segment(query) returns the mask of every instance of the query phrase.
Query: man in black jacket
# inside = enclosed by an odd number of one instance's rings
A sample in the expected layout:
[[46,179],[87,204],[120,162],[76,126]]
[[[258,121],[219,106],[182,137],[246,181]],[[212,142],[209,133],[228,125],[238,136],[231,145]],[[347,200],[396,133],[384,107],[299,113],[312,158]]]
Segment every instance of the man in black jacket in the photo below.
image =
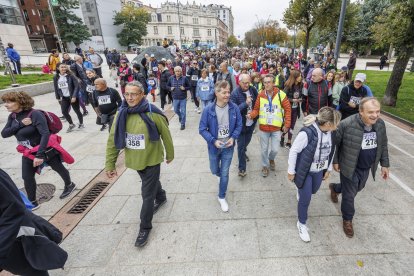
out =
[[[94,106],[97,106],[99,111],[99,115],[101,119],[101,123],[104,127],[106,124],[110,124],[108,130],[110,131],[115,115],[118,109],[122,105],[122,100],[117,90],[108,87],[106,80],[102,78],[99,78],[94,81],[95,89],[93,94]],[[106,128],[102,127],[101,131]]]
[[158,64],[159,71],[161,72],[160,77],[160,87],[161,104],[161,108],[164,112],[164,107],[166,103],[166,96],[168,96],[168,104],[171,104],[172,100],[172,97],[171,92],[167,87],[168,79],[169,79],[171,75],[164,61],[160,61]]
[[379,162],[381,165],[381,175],[384,180],[388,179],[389,175],[389,163],[386,128],[383,120],[379,118],[380,112],[380,102],[375,98],[371,97],[367,97],[361,100],[359,107],[359,113],[351,116],[341,122],[338,127],[336,134],[336,149],[333,164],[335,171],[340,172],[340,184],[335,184],[331,183],[329,186],[331,194],[331,199],[334,203],[338,202],[338,194],[342,193],[341,209],[343,220],[343,229],[346,236],[352,238],[354,234],[352,220],[355,213],[354,200],[357,194],[364,188],[371,171],[375,181],[375,175]]
[[355,77],[354,81],[349,84],[342,89],[339,102],[340,106],[340,111],[342,114],[342,120],[343,120],[352,115],[359,113],[359,105],[362,99],[363,98],[368,96],[368,91],[363,85],[365,78],[365,74],[361,73],[357,73]]
[[[6,172],[0,169],[0,271],[3,269],[17,275],[45,276],[50,274],[46,271],[49,269],[63,268],[67,258],[67,253],[61,249],[57,245],[62,239],[62,233],[52,225],[40,217],[27,210],[21,198],[18,190],[15,184]],[[28,252],[23,249],[28,245],[32,249]],[[36,269],[33,264],[38,268]]]

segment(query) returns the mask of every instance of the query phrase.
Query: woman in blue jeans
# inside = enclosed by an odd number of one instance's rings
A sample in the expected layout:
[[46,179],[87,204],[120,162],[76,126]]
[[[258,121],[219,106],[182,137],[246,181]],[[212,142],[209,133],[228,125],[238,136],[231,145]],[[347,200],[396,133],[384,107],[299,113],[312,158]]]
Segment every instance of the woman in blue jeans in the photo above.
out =
[[300,237],[304,242],[310,242],[310,238],[306,224],[308,208],[310,204],[312,194],[315,194],[319,189],[323,180],[327,179],[332,169],[332,163],[335,145],[332,135],[332,131],[336,130],[341,118],[341,114],[333,108],[327,107],[322,107],[316,116],[312,115],[305,117],[304,122],[305,127],[301,129],[296,138],[289,153],[288,166],[288,179],[296,184],[298,191],[298,219],[297,226]]
[[216,101],[212,104],[208,105],[203,111],[199,126],[199,134],[207,141],[211,172],[220,178],[219,185],[218,201],[223,212],[228,212],[229,208],[225,198],[229,179],[229,170],[233,155],[235,140],[239,137],[242,127],[242,118],[238,106],[230,101],[230,86],[228,82],[224,80],[216,82],[215,89]]

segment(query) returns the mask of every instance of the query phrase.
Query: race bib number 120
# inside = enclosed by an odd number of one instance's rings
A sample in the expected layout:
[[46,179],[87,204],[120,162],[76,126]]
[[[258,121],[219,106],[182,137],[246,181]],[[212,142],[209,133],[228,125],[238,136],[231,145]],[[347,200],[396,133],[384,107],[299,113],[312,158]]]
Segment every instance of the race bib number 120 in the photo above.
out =
[[317,162],[313,162],[311,166],[311,169],[310,170],[314,172],[317,171],[326,170],[328,167],[328,160],[324,160],[324,161]]
[[145,138],[143,134],[131,134],[127,133],[126,136],[126,147],[129,149],[137,150],[141,150],[145,149]]

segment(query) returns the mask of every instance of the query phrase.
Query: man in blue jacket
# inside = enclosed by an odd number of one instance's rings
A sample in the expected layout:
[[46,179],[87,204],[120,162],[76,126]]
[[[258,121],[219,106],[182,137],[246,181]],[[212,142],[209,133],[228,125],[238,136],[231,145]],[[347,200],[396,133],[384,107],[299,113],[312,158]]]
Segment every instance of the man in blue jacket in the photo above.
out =
[[253,107],[258,95],[258,93],[255,87],[250,85],[251,79],[248,74],[241,74],[239,77],[239,86],[232,92],[231,97],[231,101],[237,105],[240,111],[242,119],[242,130],[240,135],[237,141],[239,165],[239,171],[238,175],[242,177],[246,176],[246,161],[249,160],[246,154],[247,148],[251,140],[258,116],[256,119],[247,119],[246,116],[252,111]]
[[219,187],[218,200],[223,212],[228,212],[229,208],[225,198],[229,179],[229,172],[234,150],[234,142],[239,136],[242,129],[242,118],[238,106],[230,101],[230,85],[227,81],[223,80],[216,83],[215,88],[216,101],[208,105],[203,111],[199,126],[199,132],[207,142],[210,162],[210,169],[212,173],[220,178],[219,183]]
[[13,63],[14,69],[14,73],[17,74],[22,74],[21,71],[20,55],[19,55],[17,51],[13,48],[15,46],[11,43],[8,43],[8,47],[6,49],[7,56],[11,61]]
[[167,83],[167,89],[171,91],[173,100],[174,112],[178,115],[181,126],[181,130],[185,130],[186,116],[186,112],[187,92],[190,88],[190,84],[187,78],[182,75],[182,68],[177,65],[174,69],[174,74],[176,75],[170,77]]

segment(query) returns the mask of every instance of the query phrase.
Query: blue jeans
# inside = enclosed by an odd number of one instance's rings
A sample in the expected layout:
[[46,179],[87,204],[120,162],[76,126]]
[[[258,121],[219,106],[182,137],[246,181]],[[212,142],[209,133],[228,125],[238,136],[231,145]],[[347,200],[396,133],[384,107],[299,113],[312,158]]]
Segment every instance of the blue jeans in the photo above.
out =
[[228,148],[218,149],[218,152],[215,154],[209,152],[210,169],[213,175],[220,177],[218,197],[222,199],[225,198],[229,179],[229,171],[233,155],[234,150],[234,146]]
[[[269,132],[260,131],[260,142],[261,148],[262,166],[268,168],[269,168],[269,160],[274,160],[277,154],[280,147],[281,133],[281,131]],[[269,150],[269,143],[270,145],[270,153]]]
[[178,99],[174,99],[173,104],[174,108],[174,112],[178,115],[181,125],[185,125],[186,119],[186,104],[187,100],[185,99],[180,100]]
[[251,140],[255,126],[255,124],[251,125],[253,126],[245,126],[237,140],[238,159],[239,163],[238,167],[240,171],[242,170],[246,171],[246,155],[247,147],[249,144]]
[[212,100],[201,100],[200,99],[202,108],[204,111],[204,109],[208,104],[212,102]]
[[302,188],[298,190],[299,194],[298,211],[298,218],[300,223],[305,224],[307,220],[308,216],[308,208],[310,204],[312,194],[315,194],[319,189],[321,185],[323,177],[323,171],[319,171],[321,172],[309,172],[307,176],[304,184]]

